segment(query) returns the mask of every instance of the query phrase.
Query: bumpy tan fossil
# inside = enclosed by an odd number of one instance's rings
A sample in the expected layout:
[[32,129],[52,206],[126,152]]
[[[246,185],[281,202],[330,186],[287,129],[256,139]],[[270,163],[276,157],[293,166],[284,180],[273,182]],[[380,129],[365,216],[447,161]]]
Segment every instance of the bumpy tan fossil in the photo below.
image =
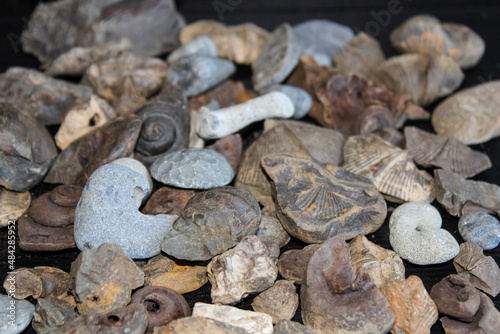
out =
[[344,233],[346,238],[352,238],[359,234],[367,234],[376,231],[383,223],[387,212],[386,203],[371,181],[363,177],[358,176],[344,169],[331,165],[322,165],[310,159],[299,158],[284,154],[268,154],[263,157],[261,161],[262,166],[271,180],[272,190],[278,217],[288,233],[307,243],[321,243],[333,236]]
[[4,227],[8,225],[10,221],[14,221],[23,215],[29,207],[31,202],[31,197],[29,192],[18,192],[10,191],[0,186],[0,206],[1,210],[0,215],[0,227]]

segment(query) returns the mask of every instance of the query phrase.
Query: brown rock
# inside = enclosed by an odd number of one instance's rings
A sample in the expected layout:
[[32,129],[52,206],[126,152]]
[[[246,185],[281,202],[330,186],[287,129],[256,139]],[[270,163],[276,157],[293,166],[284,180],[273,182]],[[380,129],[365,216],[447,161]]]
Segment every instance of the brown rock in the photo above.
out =
[[191,310],[187,302],[181,294],[171,289],[163,287],[144,287],[135,292],[132,296],[130,304],[138,303],[144,306],[148,313],[148,327],[146,333],[151,334],[156,326],[163,326],[176,319],[191,316]]
[[360,234],[366,234],[374,232],[382,225],[386,215],[386,203],[371,181],[351,173],[344,169],[330,165],[321,165],[312,160],[292,157],[282,154],[268,154],[262,158],[262,166],[270,178],[278,217],[288,233],[307,243],[320,243],[333,236],[344,233],[348,239]]
[[469,281],[465,276],[451,274],[444,278],[439,282],[433,286],[430,292],[430,296],[434,301],[440,313],[460,320],[466,322],[471,322],[478,310],[481,302],[480,293]]
[[280,275],[286,279],[292,281],[297,284],[302,284],[305,277],[306,272],[309,261],[312,256],[319,248],[321,244],[312,244],[307,246],[302,249],[297,249],[289,250],[283,253],[279,258],[277,264]]
[[242,82],[238,81],[227,80],[205,94],[195,97],[189,99],[189,110],[196,111],[212,102],[217,102],[220,108],[225,108],[237,104],[241,104],[258,96],[257,92],[247,90]]
[[[8,274],[4,282],[4,287],[6,291],[15,290],[15,299],[24,299],[28,297],[39,298],[62,298],[66,296],[69,289],[69,274],[57,268],[44,266],[39,267],[29,268],[22,268],[16,269],[15,273]],[[14,289],[10,289],[13,282],[15,287]]]
[[51,191],[42,195],[33,201],[31,208],[28,211],[18,222],[19,247],[26,251],[55,251],[72,248],[76,247],[73,235],[74,231],[73,227],[75,210],[77,204],[80,198],[83,188],[79,186],[73,186],[63,185],[57,187]]
[[466,278],[477,288],[494,297],[496,297],[500,292],[500,268],[494,259],[489,256],[484,256],[483,249],[479,246],[470,242],[465,242],[460,245],[460,252],[454,259],[453,264],[458,274]]
[[181,294],[182,294],[194,291],[200,288],[208,282],[207,271],[206,267],[202,266],[186,266],[178,265],[174,263],[173,267],[170,269],[152,274],[145,274],[145,285],[152,286],[156,286],[169,288]]
[[51,330],[56,333],[61,331],[62,327],[67,323],[74,321],[79,316],[75,310],[75,305],[66,300],[55,298],[38,298],[33,316],[32,325],[33,329],[38,333],[50,333]]
[[31,202],[31,197],[29,192],[20,192],[10,191],[6,189],[0,187],[0,206],[2,209],[0,213],[0,228],[8,225],[10,221],[16,221],[20,217],[27,211],[30,206]]
[[266,313],[272,316],[274,325],[283,319],[290,320],[295,314],[299,304],[299,298],[294,285],[291,281],[285,280],[277,280],[272,287],[255,297],[252,303],[252,308],[257,312]]
[[[263,241],[267,246],[270,243],[274,243],[278,245],[279,248],[284,247],[290,241],[291,237],[282,226],[275,213],[271,213],[270,215],[262,215],[262,219],[256,234],[262,242]],[[278,251],[278,257],[279,255],[279,249]]]
[[154,334],[225,334],[249,334],[246,330],[231,326],[228,324],[215,320],[202,317],[192,316],[174,320],[165,326],[155,328]]
[[71,289],[73,294],[79,303],[78,310],[80,314],[87,314],[96,311],[101,314],[105,313],[124,306],[129,303],[132,290],[141,286],[144,284],[144,274],[124,252],[119,246],[111,244],[103,244],[97,248],[86,250],[80,253],[77,259],[72,263],[70,275],[72,284]]
[[241,161],[242,155],[242,148],[243,150],[241,135],[239,134],[234,134],[222,138],[218,140],[213,144],[205,147],[215,151],[223,155],[227,160],[231,166],[235,176],[238,172],[238,169]]
[[297,322],[292,321],[283,319],[283,320],[279,321],[274,327],[274,329],[273,334],[313,334],[316,332],[314,332],[307,327]]
[[341,234],[324,242],[311,258],[308,264],[305,280],[301,287],[301,311],[302,319],[309,328],[324,333],[388,333],[396,320],[394,314],[389,308],[385,298],[368,274],[356,275],[350,265],[349,248]]
[[154,194],[150,197],[145,206],[141,211],[144,214],[155,215],[160,214],[164,214],[175,215],[180,216],[184,209],[190,198],[196,194],[196,192],[191,190],[173,188],[171,187],[163,187],[152,193]]
[[364,236],[359,235],[352,240],[349,244],[351,263],[353,270],[357,275],[368,274],[373,280],[376,285],[381,288],[388,283],[395,280],[404,280],[405,276],[405,268],[402,260],[395,252],[381,247],[370,241]]
[[391,332],[395,334],[422,334],[429,333],[432,326],[438,319],[438,310],[434,302],[429,295],[426,290],[421,279],[417,276],[411,275],[406,280],[402,279],[394,280],[389,282],[380,289],[386,298],[390,309],[394,312],[396,320]]
[[148,260],[147,263],[141,266],[141,270],[144,272],[145,278],[154,274],[159,273],[165,272],[173,268],[175,264],[175,262],[167,257],[161,254],[158,255]]

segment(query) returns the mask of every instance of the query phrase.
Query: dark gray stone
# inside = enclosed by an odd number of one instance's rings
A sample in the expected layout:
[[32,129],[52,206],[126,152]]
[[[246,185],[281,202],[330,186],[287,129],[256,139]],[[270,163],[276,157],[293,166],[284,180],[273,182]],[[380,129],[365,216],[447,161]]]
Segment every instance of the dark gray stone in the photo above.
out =
[[500,223],[496,218],[486,213],[480,212],[471,212],[461,217],[458,224],[459,232],[463,239],[478,245],[485,250],[490,250],[496,248],[500,243]]

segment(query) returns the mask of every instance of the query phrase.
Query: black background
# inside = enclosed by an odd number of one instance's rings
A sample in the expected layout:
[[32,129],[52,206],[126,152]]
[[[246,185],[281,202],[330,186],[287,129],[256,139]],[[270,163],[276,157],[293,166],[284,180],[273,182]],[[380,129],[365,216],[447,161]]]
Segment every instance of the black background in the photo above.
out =
[[[305,20],[319,18],[328,19],[370,33],[378,39],[388,57],[397,53],[390,46],[389,33],[406,19],[414,15],[428,13],[434,15],[443,21],[462,23],[470,27],[482,36],[486,44],[486,51],[482,60],[475,68],[465,71],[466,77],[460,89],[495,80],[500,79],[500,45],[498,41],[500,30],[500,7],[495,1],[481,0],[470,1],[462,0],[449,0],[445,1],[427,0],[400,1],[401,12],[382,22],[375,18],[383,11],[387,11],[389,1],[375,0],[368,1],[354,0],[329,1],[309,0],[219,0],[219,3],[228,4],[233,9],[224,12],[221,17],[215,8],[216,1],[208,0],[177,0],[178,8],[188,23],[201,19],[213,19],[228,24],[236,24],[249,21],[269,30],[284,22],[295,24]],[[0,72],[4,72],[9,66],[21,66],[38,68],[40,64],[34,56],[23,53],[19,44],[19,36],[38,1],[34,0],[14,0],[0,2]],[[54,266],[69,272],[70,266],[78,254],[77,250],[52,253],[34,253],[24,252],[17,248],[15,267]],[[405,261],[406,275],[419,275],[428,290],[447,275],[455,272],[451,261],[441,265],[421,266],[413,265]],[[492,168],[478,175],[472,179],[494,183],[500,186],[500,137],[483,144],[471,147],[488,154],[493,164]],[[434,205],[440,212],[443,218],[443,227],[450,231],[459,242],[463,242],[457,227],[458,218],[450,216],[435,200]],[[7,255],[6,228],[0,231],[0,283],[4,280],[7,270]],[[184,295],[192,307],[196,301],[210,302],[210,284],[206,284],[202,289]],[[391,248],[388,239],[387,220],[382,228],[367,238],[386,248]],[[239,67],[235,78],[249,84],[250,71],[248,67]],[[32,190],[32,199],[55,187],[50,185],[42,184]],[[251,139],[251,132],[258,128],[259,124],[242,132],[247,146]],[[500,263],[500,246],[493,250],[484,252]],[[430,121],[409,123],[432,132]],[[305,246],[299,240],[293,240],[285,249],[299,248]],[[251,309],[251,299],[247,299],[237,306],[244,309]],[[432,327],[432,333],[444,333],[439,321]],[[500,308],[500,296],[493,299],[497,308]],[[300,309],[293,320],[300,321]],[[389,204],[389,212],[397,206]],[[432,105],[426,109],[432,111],[436,105]],[[34,333],[30,328],[25,333]]]

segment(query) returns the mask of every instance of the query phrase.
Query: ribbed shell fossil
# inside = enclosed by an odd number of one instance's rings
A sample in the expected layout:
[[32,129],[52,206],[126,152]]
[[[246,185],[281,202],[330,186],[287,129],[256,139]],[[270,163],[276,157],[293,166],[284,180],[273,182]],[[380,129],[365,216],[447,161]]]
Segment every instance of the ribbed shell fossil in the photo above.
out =
[[285,23],[276,28],[262,49],[257,59],[251,64],[253,73],[252,78],[254,88],[258,90],[274,84],[281,83],[293,70],[298,63],[301,52],[301,41],[291,26]]
[[0,102],[0,185],[10,190],[19,191],[24,191],[28,190],[40,182],[45,174],[52,164],[57,155],[57,151],[51,136],[47,130],[34,118],[29,114],[22,111],[9,104]]
[[146,103],[146,99],[161,88],[167,73],[167,66],[165,62],[159,59],[136,55],[127,51],[117,57],[93,64],[86,70],[83,81],[91,85],[98,94],[110,103],[118,115],[125,115],[134,112]]
[[435,135],[419,129],[415,127],[405,127],[404,131],[406,143],[406,149],[418,165],[429,167],[433,166],[454,172],[464,177],[471,177],[491,167],[491,161],[487,155],[471,149],[454,138],[443,135]]
[[419,54],[408,54],[399,56],[393,57],[379,64],[371,74],[370,78],[375,81],[385,85],[391,91],[395,93],[402,94],[409,93],[412,97],[413,102],[419,105],[425,106],[430,104],[439,98],[450,94],[458,88],[464,79],[464,75],[459,66],[449,57],[445,55],[441,55],[431,56]]
[[465,25],[450,23],[442,23],[435,17],[428,15],[418,15],[410,18],[392,32],[390,37],[392,45],[401,52],[406,53],[420,53],[432,55],[436,55],[443,54],[452,57],[461,67],[465,69],[473,67],[478,63],[484,53],[485,48],[485,44],[480,36]]
[[8,225],[10,221],[15,221],[24,214],[29,207],[31,202],[31,197],[29,192],[18,192],[10,191],[6,189],[0,187],[0,228]]
[[216,45],[219,57],[228,59],[240,64],[251,64],[259,55],[263,47],[269,38],[270,34],[269,32],[249,22],[234,26],[227,26],[219,22],[211,20],[201,20],[188,25],[181,30],[180,35],[180,41],[184,44],[200,35],[207,35]]
[[82,137],[75,141],[57,156],[57,158],[44,180],[45,182],[52,183],[74,184],[84,186],[89,176],[99,167],[116,159],[131,156],[138,137],[141,126],[141,122],[140,118],[134,115],[125,117],[119,117],[96,129],[92,132]]
[[432,115],[432,124],[435,130],[438,134],[450,136],[455,138],[467,145],[483,143],[495,137],[500,136],[500,110],[498,106],[500,103],[500,81],[493,81],[463,90],[451,96],[439,104],[434,111]]
[[343,233],[346,238],[352,238],[359,234],[366,234],[374,232],[382,225],[386,215],[386,203],[371,181],[363,177],[358,176],[338,167],[331,165],[322,165],[310,159],[297,158],[283,154],[268,154],[262,158],[261,163],[263,168],[271,180],[272,190],[278,217],[288,233],[307,243],[321,243],[333,236]]
[[379,137],[374,135],[367,136],[353,136],[348,139],[344,146],[344,162],[343,167],[353,173],[367,177],[373,181],[379,191],[384,195],[387,200],[398,203],[410,201],[430,203],[434,198],[434,183],[432,177],[425,172],[418,170],[408,152],[385,141]]

